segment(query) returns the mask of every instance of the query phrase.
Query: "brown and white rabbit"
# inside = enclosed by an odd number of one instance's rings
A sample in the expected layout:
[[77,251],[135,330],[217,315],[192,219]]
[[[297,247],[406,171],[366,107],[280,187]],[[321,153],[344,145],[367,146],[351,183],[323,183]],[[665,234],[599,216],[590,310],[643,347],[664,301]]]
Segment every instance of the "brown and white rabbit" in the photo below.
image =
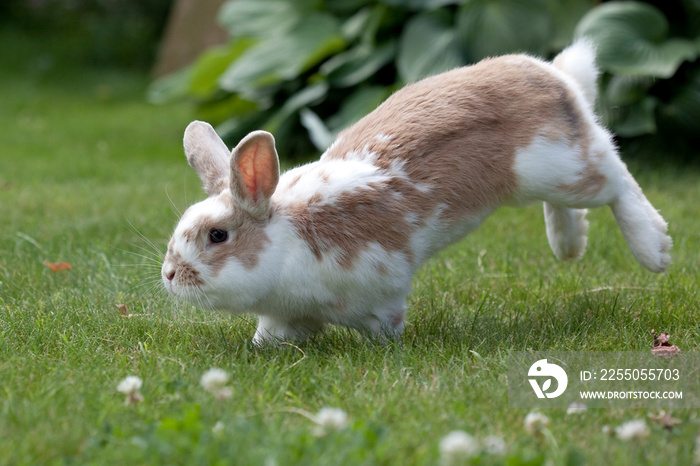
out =
[[249,134],[230,152],[209,124],[195,121],[184,132],[186,158],[199,175],[209,198],[190,207],[183,215],[169,243],[161,277],[169,293],[190,302],[236,313],[250,312],[260,316],[254,343],[287,339],[304,339],[329,324],[349,326],[378,336],[399,334],[404,326],[405,302],[414,272],[433,254],[477,228],[498,206],[544,201],[547,238],[556,257],[562,260],[581,257],[587,242],[586,208],[609,205],[636,260],[651,271],[662,272],[670,263],[671,242],[665,221],[650,204],[620,158],[608,131],[599,125],[593,111],[597,74],[594,48],[585,40],[576,42],[549,63],[521,54],[488,59],[407,85],[356,124],[343,131],[320,160],[280,174],[274,138],[261,130]]

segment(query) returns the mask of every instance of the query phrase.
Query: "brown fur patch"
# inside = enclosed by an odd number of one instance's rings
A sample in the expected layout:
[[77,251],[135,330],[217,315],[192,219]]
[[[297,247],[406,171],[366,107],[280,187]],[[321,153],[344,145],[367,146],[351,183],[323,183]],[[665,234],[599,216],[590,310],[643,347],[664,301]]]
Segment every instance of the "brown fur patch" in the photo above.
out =
[[308,204],[312,205],[313,204],[321,203],[322,199],[323,199],[321,195],[322,194],[316,193],[309,198],[308,203]]
[[320,170],[318,175],[322,181],[323,182],[327,184],[328,183],[330,179],[330,175],[327,171],[323,170]]
[[190,264],[183,260],[179,254],[171,254],[171,259],[174,265],[175,273],[174,279],[181,285],[194,287],[203,285],[204,283],[197,269]]
[[388,275],[389,271],[389,269],[386,264],[382,263],[378,263],[376,267],[377,271],[380,275],[384,276]]
[[[368,244],[376,242],[388,251],[404,252],[410,258],[409,241],[412,233],[443,205],[442,220],[448,226],[468,216],[499,205],[514,194],[519,186],[512,168],[517,150],[527,146],[546,129],[549,139],[563,139],[587,152],[589,143],[584,136],[588,133],[573,92],[557,77],[529,58],[521,56],[507,56],[483,61],[473,66],[461,68],[409,85],[394,94],[374,111],[343,132],[322,160],[350,159],[359,154],[370,152],[378,155],[375,164],[389,175],[400,165],[407,178],[397,176],[385,183],[342,194],[332,203],[291,206],[291,216],[300,234],[310,245],[317,258],[324,252],[339,247],[341,265],[347,268]],[[408,224],[406,214],[411,214],[418,219],[418,224]]]
[[403,323],[405,316],[405,309],[400,309],[393,311],[390,316],[389,323],[393,329],[399,326]]
[[289,189],[293,188],[297,183],[301,180],[302,176],[300,173],[293,178],[287,187]]
[[[189,237],[201,239],[201,244],[197,245],[204,263],[211,267],[212,274],[216,277],[232,258],[239,260],[246,269],[252,269],[258,266],[259,260],[259,255],[270,240],[264,229],[265,223],[254,218],[242,209],[235,206],[235,201],[227,197],[227,192],[222,194],[220,199],[227,207],[229,214],[223,218],[215,218],[208,216],[203,216],[197,219],[192,228],[184,233]],[[214,229],[220,229],[229,232],[229,238],[225,242],[216,244],[210,243],[208,237],[209,232]]]
[[574,183],[557,185],[557,188],[575,196],[583,198],[588,198],[596,195],[607,184],[607,178],[597,170],[596,164],[587,158],[585,160],[587,164],[584,171],[578,181]]
[[193,242],[196,240],[198,232],[196,228],[191,228],[186,230],[182,233],[183,240],[184,238],[186,242]]
[[[316,202],[298,203],[289,207],[288,212],[301,236],[308,242],[314,255],[321,261],[323,254],[338,248],[339,255],[336,260],[342,268],[351,268],[354,261],[367,244],[375,242],[389,252],[402,252],[412,261],[412,255],[409,246],[410,227],[405,219],[405,210],[402,202],[391,196],[386,196],[386,185],[373,184],[361,190],[343,193],[332,203]],[[381,229],[377,229],[377,223],[381,224]]]
[[224,248],[220,248],[217,252],[212,263],[212,268],[215,275],[218,275],[223,267],[233,256],[242,263],[243,267],[249,270],[258,266],[260,253],[264,250],[265,245],[271,241],[262,226],[250,223],[246,223],[234,232],[234,238]]

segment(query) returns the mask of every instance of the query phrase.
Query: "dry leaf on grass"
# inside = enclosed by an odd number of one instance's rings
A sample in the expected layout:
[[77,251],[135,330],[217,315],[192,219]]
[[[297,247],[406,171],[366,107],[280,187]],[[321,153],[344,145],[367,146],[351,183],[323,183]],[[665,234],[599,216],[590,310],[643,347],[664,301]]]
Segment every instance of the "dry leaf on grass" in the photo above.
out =
[[66,262],[44,262],[43,264],[51,269],[51,271],[55,272],[63,270],[71,270],[72,268],[71,264]]
[[672,430],[674,426],[679,424],[682,422],[678,419],[674,418],[668,413],[662,410],[657,414],[654,415],[650,414],[649,417],[651,421],[658,424],[662,426],[668,430]]
[[653,354],[657,356],[669,358],[675,356],[681,352],[680,348],[675,345],[670,344],[670,333],[661,333],[657,335],[655,330],[651,330],[651,334],[653,335],[652,355]]
[[121,318],[130,318],[135,317],[146,316],[150,314],[133,314],[129,313],[128,308],[126,304],[115,304],[115,306]]

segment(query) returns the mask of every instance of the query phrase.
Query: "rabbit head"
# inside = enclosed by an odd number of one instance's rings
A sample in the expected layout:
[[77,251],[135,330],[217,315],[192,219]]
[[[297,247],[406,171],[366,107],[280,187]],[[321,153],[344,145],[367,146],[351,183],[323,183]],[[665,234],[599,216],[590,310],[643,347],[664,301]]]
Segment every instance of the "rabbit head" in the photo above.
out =
[[274,266],[274,260],[267,228],[273,215],[273,210],[270,200],[279,180],[279,163],[272,135],[263,131],[257,131],[248,135],[230,152],[211,126],[205,122],[194,121],[187,127],[184,137],[185,153],[189,163],[198,174],[209,197],[187,209],[181,218],[169,243],[162,269],[162,279],[166,288],[172,295],[203,307],[243,312],[266,292]]

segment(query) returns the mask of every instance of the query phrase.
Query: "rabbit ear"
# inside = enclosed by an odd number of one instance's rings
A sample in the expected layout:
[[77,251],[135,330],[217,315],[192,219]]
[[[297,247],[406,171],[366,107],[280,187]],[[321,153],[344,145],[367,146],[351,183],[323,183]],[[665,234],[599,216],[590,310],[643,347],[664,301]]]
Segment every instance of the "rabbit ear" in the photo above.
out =
[[268,218],[270,213],[270,199],[276,188],[280,177],[279,161],[273,136],[269,133],[264,131],[256,131],[247,135],[233,150],[231,160],[231,174],[230,185],[231,191],[240,205],[255,217],[263,220]]
[[193,121],[186,129],[184,135],[184,147],[187,160],[197,173],[202,181],[206,193],[211,196],[219,194],[227,187],[229,159],[230,155],[229,150],[210,124],[199,121]]

